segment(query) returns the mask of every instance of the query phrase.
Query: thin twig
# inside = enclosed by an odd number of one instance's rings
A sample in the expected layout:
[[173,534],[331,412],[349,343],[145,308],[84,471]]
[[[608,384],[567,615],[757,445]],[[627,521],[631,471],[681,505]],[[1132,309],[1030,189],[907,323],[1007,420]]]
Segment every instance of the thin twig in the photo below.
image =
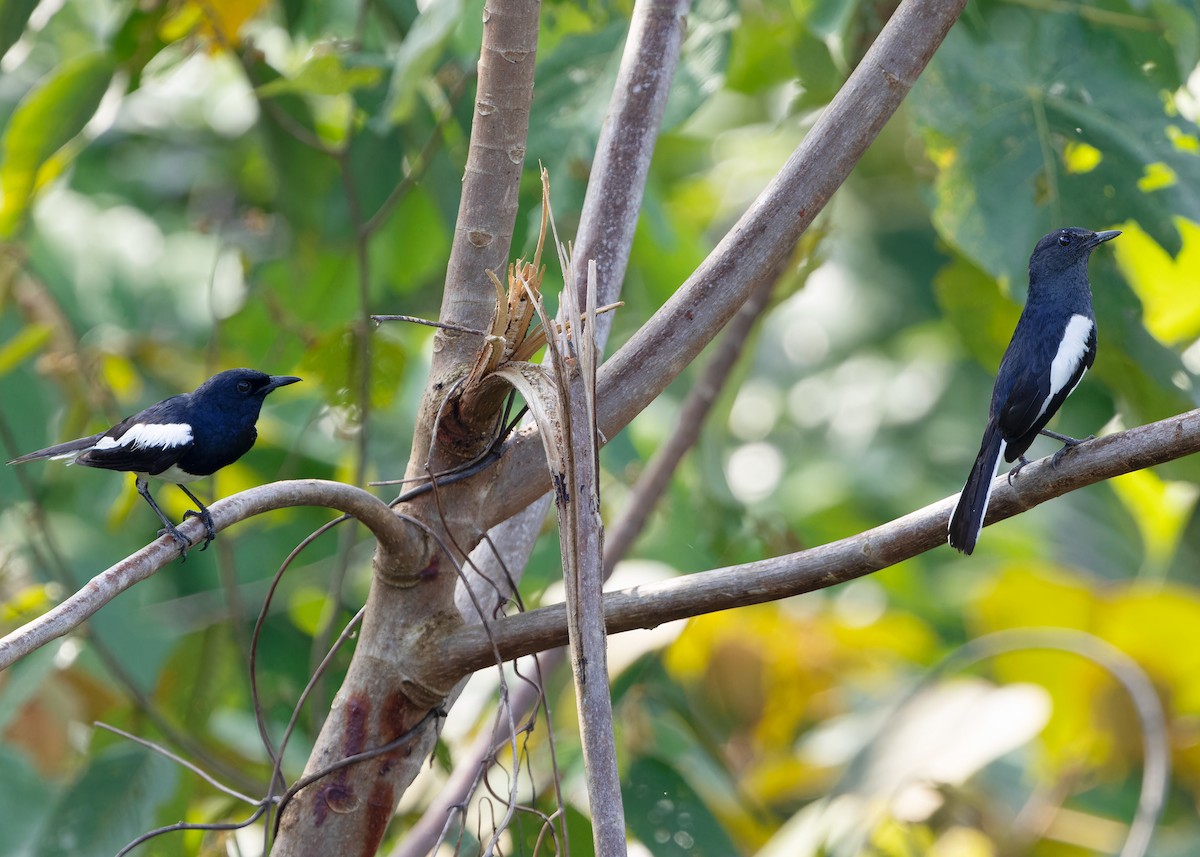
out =
[[240,822],[218,823],[205,823],[179,822],[146,832],[129,843],[118,852],[114,857],[124,857],[137,847],[149,840],[168,833],[180,831],[194,830],[201,831],[226,831],[242,829],[256,822],[263,814],[265,807],[260,806],[251,816]]
[[369,317],[377,324],[384,322],[399,321],[423,325],[485,337],[490,335],[489,331],[469,327],[451,322],[435,321],[413,316],[397,314],[373,314]]
[[147,748],[184,767],[218,790],[229,796],[252,806],[260,806],[263,802],[247,796],[221,783],[198,766],[186,760],[159,744],[132,734],[114,726],[96,720],[93,725],[98,728],[108,731]]
[[252,632],[248,651],[250,692],[256,721],[263,747],[268,757],[274,765],[278,761],[276,752],[268,730],[257,680],[257,667],[258,645],[274,594],[286,571],[298,557],[303,550],[313,543],[321,536],[344,521],[349,520],[351,516],[343,515],[325,524],[307,536],[291,550],[274,575],[262,603]]

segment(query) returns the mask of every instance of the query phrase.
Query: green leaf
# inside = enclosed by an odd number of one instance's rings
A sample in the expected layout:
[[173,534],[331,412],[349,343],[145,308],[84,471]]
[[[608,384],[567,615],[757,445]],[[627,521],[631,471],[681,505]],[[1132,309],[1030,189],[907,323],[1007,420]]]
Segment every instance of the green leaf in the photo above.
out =
[[20,332],[9,341],[0,346],[0,376],[6,375],[27,358],[38,352],[49,341],[52,331],[48,325],[38,324],[31,324],[22,328]]
[[934,279],[935,294],[943,313],[960,333],[964,347],[989,371],[995,372],[1015,328],[1021,309],[1002,295],[994,280],[961,258],[942,268]]
[[[1175,142],[1195,131],[1163,103],[1162,93],[1174,91],[1182,81],[1155,19],[1130,13],[1119,15],[1122,25],[1075,14],[1058,14],[984,3],[975,22],[965,19],[950,34],[912,94],[913,111],[936,169],[934,219],[940,233],[992,275],[1022,287],[1028,254],[1041,235],[1059,226],[1078,225],[1096,229],[1133,219],[1161,245],[1174,254],[1181,246],[1175,218],[1200,219],[1200,154]],[[1144,193],[1130,177],[1172,174],[1176,181]],[[1081,167],[1067,152],[1082,143],[1100,157]]]
[[693,5],[675,76],[667,102],[661,127],[663,132],[670,131],[685,122],[719,90],[724,82],[732,38],[737,27],[736,6],[729,0],[697,0]]
[[410,118],[417,105],[419,87],[442,53],[444,43],[449,39],[463,14],[463,0],[435,0],[424,9],[414,22],[396,55],[387,102],[380,117],[388,125],[400,124]]
[[655,758],[639,757],[631,766],[622,783],[623,800],[627,810],[627,825],[636,837],[658,857],[712,857],[739,853],[725,829],[688,783],[670,766]]
[[4,820],[4,824],[0,824],[0,855],[28,854],[30,844],[38,835],[37,831],[45,829],[45,819],[49,816],[53,792],[51,787],[41,779],[25,757],[12,748],[0,744],[0,815]]
[[94,52],[67,62],[33,88],[22,100],[14,112],[0,144],[0,237],[10,237],[20,224],[37,186],[39,172],[58,151],[79,134],[94,114],[107,90],[116,65],[108,53]]
[[345,94],[357,89],[374,86],[382,79],[383,70],[373,67],[345,67],[341,57],[335,54],[325,54],[314,58],[305,63],[294,77],[280,77],[258,87],[258,94],[264,98],[273,97],[285,93],[331,96]]
[[169,760],[144,748],[118,744],[95,755],[86,771],[59,799],[46,822],[42,835],[32,852],[37,857],[109,857],[135,838],[155,826],[155,809],[171,797],[177,778],[177,770]]
[[[1105,16],[1054,14],[984,3],[978,17],[953,30],[914,92],[914,111],[937,172],[933,215],[938,231],[968,258],[1019,296],[1027,284],[1026,266],[1031,248],[1043,233],[1067,224],[1095,228],[1136,223],[1142,234],[1174,256],[1182,249],[1181,223],[1200,217],[1200,150],[1194,130],[1164,105],[1163,95],[1179,86],[1176,63],[1153,18],[1121,12],[1119,27]],[[1094,375],[1113,392],[1128,424],[1138,424],[1192,407],[1175,382],[1185,374],[1179,356],[1151,337],[1142,323],[1143,305],[1115,272],[1113,252],[1101,250],[1090,263],[1100,341]],[[1177,479],[1196,469],[1186,461],[1167,469]],[[975,300],[938,287],[944,308],[950,299]],[[1159,329],[1159,307],[1148,306]]]
[[563,37],[554,50],[539,57],[537,72],[537,94],[534,100],[529,131],[528,151],[542,157],[560,157],[569,154],[590,160],[619,66],[612,58],[624,40],[628,25],[626,21],[617,21],[601,29]]
[[38,4],[38,0],[3,0],[0,4],[0,60],[7,52],[20,38],[23,33],[29,17],[33,10]]
[[793,39],[794,17],[786,4],[769,3],[764,5],[748,4],[742,9],[740,24],[733,30],[728,61],[727,87],[732,90],[749,94],[756,93],[795,78],[797,73],[790,61],[790,50]]

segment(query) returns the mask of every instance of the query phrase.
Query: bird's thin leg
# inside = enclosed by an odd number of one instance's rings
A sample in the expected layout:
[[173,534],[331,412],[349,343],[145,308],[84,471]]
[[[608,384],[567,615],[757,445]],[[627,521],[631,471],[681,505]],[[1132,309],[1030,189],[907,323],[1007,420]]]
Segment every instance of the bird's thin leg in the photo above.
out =
[[199,511],[187,510],[183,516],[185,520],[191,517],[199,517],[206,527],[206,537],[201,551],[205,550],[210,542],[214,540],[216,535],[215,526],[209,509],[187,488],[182,484],[177,483],[177,487],[181,489],[199,509]]
[[1072,447],[1089,440],[1094,439],[1094,436],[1089,436],[1088,438],[1080,439],[1075,438],[1052,431],[1048,429],[1041,429],[1039,433],[1044,436],[1058,441],[1066,447]]
[[1018,456],[1018,462],[1007,474],[1007,480],[1009,485],[1011,486],[1013,478],[1019,476],[1021,470],[1030,464],[1030,462],[1024,455]]
[[1062,456],[1066,454],[1075,447],[1089,440],[1095,439],[1094,435],[1088,437],[1083,439],[1078,439],[1045,429],[1041,429],[1040,434],[1058,441],[1063,444],[1062,448],[1053,455],[1051,462],[1051,467],[1056,467]]
[[148,503],[158,516],[164,525],[164,529],[159,531],[159,535],[168,534],[176,541],[180,548],[181,560],[186,562],[186,551],[190,543],[177,529],[151,496],[147,480],[137,475],[135,484],[138,492]]

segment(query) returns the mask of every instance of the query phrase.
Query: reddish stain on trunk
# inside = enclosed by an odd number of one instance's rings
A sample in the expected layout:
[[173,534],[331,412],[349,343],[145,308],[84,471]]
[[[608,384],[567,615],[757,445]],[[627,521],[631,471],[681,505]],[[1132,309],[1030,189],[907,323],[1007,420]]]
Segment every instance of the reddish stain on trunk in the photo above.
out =
[[404,693],[397,689],[387,695],[381,712],[382,716],[381,731],[387,741],[394,741],[411,728],[414,722],[411,702]]
[[381,777],[374,783],[367,801],[363,847],[362,855],[370,857],[376,853],[377,846],[382,839],[392,815],[395,804],[394,792],[391,784]]
[[343,745],[344,754],[348,756],[363,752],[367,747],[367,736],[368,721],[371,708],[369,700],[363,694],[353,694],[347,702],[345,710],[345,725]]
[[439,573],[440,561],[440,555],[434,555],[427,566],[418,573],[418,579],[425,581],[430,580],[436,577]]
[[[341,768],[317,785],[313,805],[315,826],[320,827],[326,819],[329,811],[344,813],[356,811],[358,802],[348,778],[349,768]],[[371,707],[369,701],[360,694],[354,694],[347,702],[344,715],[343,756],[351,756],[363,752],[367,747],[368,734],[367,729]]]

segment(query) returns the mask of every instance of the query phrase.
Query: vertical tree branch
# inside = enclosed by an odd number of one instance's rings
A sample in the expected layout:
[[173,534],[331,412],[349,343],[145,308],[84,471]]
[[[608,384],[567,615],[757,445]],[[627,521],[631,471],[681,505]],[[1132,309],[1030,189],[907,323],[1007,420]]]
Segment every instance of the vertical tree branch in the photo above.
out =
[[[639,535],[683,456],[693,447],[715,401],[744,350],[750,332],[768,304],[775,283],[769,281],[752,294],[723,334],[721,344],[682,406],[675,433],[657,453],[631,490],[629,501],[612,527],[606,528],[603,561],[603,576],[606,581]],[[490,765],[493,753],[507,744],[512,736],[506,732],[495,734],[486,729],[464,754],[460,754],[451,777],[391,857],[422,857],[434,847],[453,809],[468,802],[482,767]],[[480,600],[499,598],[508,577],[505,571],[511,569],[512,577],[518,578],[540,529],[548,494],[493,530],[489,542],[482,543],[471,556],[479,574],[468,579]],[[516,721],[524,720],[540,699],[541,687],[524,682],[511,689],[507,699]],[[562,663],[566,649],[555,648],[539,655],[542,673],[552,675]],[[469,622],[478,620],[464,586],[458,592],[459,609]],[[508,546],[512,553],[500,548],[502,560],[492,552],[496,541]],[[525,553],[515,553],[521,546]]]
[[[686,30],[690,0],[637,0],[613,94],[600,136],[585,197],[573,258],[573,279],[579,291],[587,281],[586,266],[595,260],[600,280],[595,285],[600,306],[619,300],[652,156]],[[613,319],[607,314],[595,319],[595,336],[600,353],[604,352]],[[585,299],[581,290],[577,295],[580,305]]]
[[588,269],[586,330],[576,298],[577,292],[564,296],[573,339],[562,338],[562,356],[555,361],[567,442],[564,457],[568,468],[563,483],[556,482],[555,501],[558,512],[572,667],[585,772],[591,812],[595,853],[604,857],[617,857],[626,853],[625,824],[617,762],[613,718],[607,663],[607,640],[603,609],[603,527],[600,514],[599,477],[599,446],[595,418],[595,377],[597,358],[591,327],[596,305],[596,266],[593,261]]
[[[449,260],[440,320],[478,329],[488,327],[494,305],[494,290],[486,273],[487,269],[501,275],[509,260],[510,244],[517,212],[520,175],[524,164],[534,77],[540,4],[537,0],[486,0],[483,11],[484,28],[474,112],[461,201]],[[457,342],[434,349],[436,357],[453,362],[473,358],[478,342],[468,342],[463,353],[455,353]]]
[[[502,274],[507,265],[519,198],[520,175],[524,165],[535,68],[540,0],[486,0],[483,12],[484,26],[474,113],[460,205],[446,275],[440,320],[450,325],[477,330],[489,328],[495,304],[495,292],[486,271]],[[456,381],[468,372],[482,343],[477,335],[441,327],[435,334],[430,379],[418,417],[407,474],[411,478],[423,475],[429,466],[436,472],[476,456],[490,440],[486,431],[472,425],[458,445],[437,441],[431,436],[446,397]],[[490,414],[476,415],[477,422],[488,425]]]
[[[387,567],[376,567],[360,638],[348,672],[312,752],[305,772],[307,776],[364,750],[385,745],[418,725],[450,693],[451,687],[431,687],[405,669],[422,665],[431,640],[440,638],[462,621],[453,604],[454,583],[462,553],[456,546],[458,536],[478,539],[470,502],[443,507],[436,491],[403,508],[426,528],[420,546]],[[458,220],[452,245],[443,298],[442,320],[475,329],[488,327],[496,298],[486,270],[502,270],[507,263],[524,157],[532,92],[540,6],[539,0],[486,0],[475,110]],[[301,790],[283,814],[272,854],[371,854],[377,849],[399,797],[417,774],[433,743],[432,727],[412,743],[337,772]],[[477,335],[440,329],[435,337],[430,380],[418,416],[407,476],[443,471],[457,455],[470,456],[469,443],[447,455],[447,444],[434,435],[447,395],[469,370],[481,343]],[[486,443],[485,435],[469,442]]]

